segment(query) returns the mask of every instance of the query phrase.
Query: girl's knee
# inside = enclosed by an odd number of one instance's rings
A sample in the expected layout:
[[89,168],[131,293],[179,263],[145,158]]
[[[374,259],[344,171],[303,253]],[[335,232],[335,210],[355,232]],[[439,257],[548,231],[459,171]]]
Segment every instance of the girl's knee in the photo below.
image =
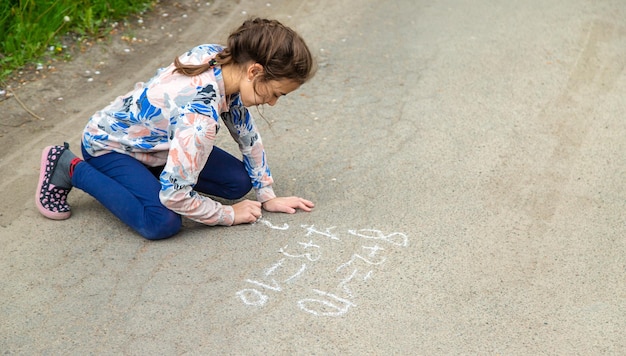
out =
[[137,231],[141,236],[148,240],[157,240],[166,239],[173,236],[180,231],[182,225],[182,221],[181,217],[173,212],[169,211],[169,216],[153,220],[152,223],[148,222]]
[[222,197],[224,198],[234,200],[239,199],[243,197],[252,189],[252,185],[249,176],[238,176],[233,178],[232,185],[229,187],[227,196]]

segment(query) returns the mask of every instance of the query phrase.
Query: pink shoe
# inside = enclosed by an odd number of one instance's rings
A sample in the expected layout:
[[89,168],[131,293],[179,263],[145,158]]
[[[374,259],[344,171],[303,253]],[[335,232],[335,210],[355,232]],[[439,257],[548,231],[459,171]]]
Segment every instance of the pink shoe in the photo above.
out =
[[69,148],[67,144],[63,146],[48,146],[42,152],[39,178],[36,195],[36,205],[40,213],[49,219],[60,220],[69,218],[71,214],[70,207],[67,201],[67,196],[72,188],[63,188],[53,185],[50,180],[57,166],[59,158],[64,151]]

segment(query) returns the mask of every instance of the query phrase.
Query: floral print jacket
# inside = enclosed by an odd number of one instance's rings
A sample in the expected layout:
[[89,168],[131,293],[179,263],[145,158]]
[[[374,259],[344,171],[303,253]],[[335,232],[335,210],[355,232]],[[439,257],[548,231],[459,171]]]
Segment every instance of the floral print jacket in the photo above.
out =
[[[161,187],[160,200],[169,209],[193,220],[209,225],[232,225],[235,216],[232,207],[223,205],[194,191],[193,187],[206,163],[214,144],[216,135],[220,127],[220,117],[239,146],[243,156],[243,161],[248,172],[258,200],[264,202],[275,197],[272,187],[273,180],[267,164],[263,145],[252,116],[242,103],[238,94],[231,95],[229,103],[226,98],[221,68],[218,64],[200,75],[191,77],[172,72],[176,68],[172,65],[158,70],[156,75],[146,83],[138,83],[132,91],[115,99],[111,104],[91,117],[84,131],[82,143],[88,153],[95,157],[112,151],[130,155],[148,166],[165,166],[160,178]],[[178,58],[182,63],[197,64],[207,63],[224,48],[218,45],[199,45]]]

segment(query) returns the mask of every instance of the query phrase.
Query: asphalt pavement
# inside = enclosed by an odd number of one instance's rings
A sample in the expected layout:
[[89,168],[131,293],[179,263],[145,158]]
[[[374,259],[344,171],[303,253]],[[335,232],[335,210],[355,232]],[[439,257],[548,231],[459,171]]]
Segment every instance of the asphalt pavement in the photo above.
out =
[[[0,227],[0,351],[4,354],[86,355],[93,354],[162,355],[440,355],[463,354],[500,355],[617,355],[626,353],[626,189],[626,100],[626,2],[619,0],[538,0],[516,1],[407,0],[389,1],[357,0],[257,1],[243,0],[220,10],[192,12],[177,34],[177,47],[166,53],[140,57],[146,62],[124,75],[50,129],[26,138],[23,151],[0,162],[3,174],[23,184],[1,184],[2,196],[12,198],[11,220]],[[70,193],[73,215],[68,221],[49,221],[37,213],[33,200],[41,148],[68,139],[75,148],[89,114],[152,75],[158,64],[196,44],[220,40],[249,15],[273,16],[301,32],[320,62],[316,77],[299,90],[257,113],[278,195],[302,195],[316,203],[314,212],[290,215],[265,213],[256,224],[233,227],[207,227],[187,221],[178,236],[157,243],[143,240],[82,191]],[[233,141],[222,131],[220,147],[237,152]],[[81,93],[69,93],[64,101],[79,100]]]

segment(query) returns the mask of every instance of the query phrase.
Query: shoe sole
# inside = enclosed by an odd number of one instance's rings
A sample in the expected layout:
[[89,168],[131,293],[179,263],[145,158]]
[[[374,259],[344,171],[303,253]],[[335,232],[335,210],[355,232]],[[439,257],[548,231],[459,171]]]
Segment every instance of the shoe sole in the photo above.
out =
[[63,212],[55,212],[45,209],[41,203],[40,198],[40,194],[43,183],[45,178],[48,161],[47,157],[49,152],[54,146],[47,146],[42,152],[40,164],[40,171],[36,194],[35,199],[36,205],[40,213],[46,217],[53,220],[63,220],[68,219],[71,215],[71,211]]

